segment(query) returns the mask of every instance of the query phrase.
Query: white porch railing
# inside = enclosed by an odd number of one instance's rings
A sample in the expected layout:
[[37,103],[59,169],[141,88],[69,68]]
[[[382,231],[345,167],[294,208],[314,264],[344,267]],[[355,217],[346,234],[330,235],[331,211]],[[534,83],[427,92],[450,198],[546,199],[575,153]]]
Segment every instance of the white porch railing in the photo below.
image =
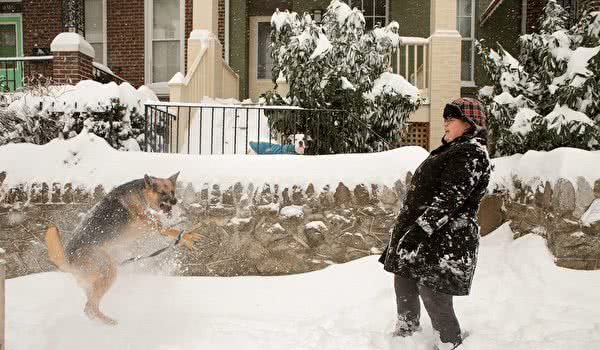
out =
[[427,99],[429,98],[429,80],[430,72],[428,55],[429,43],[429,38],[411,37],[400,37],[400,43],[396,51],[392,61],[393,72],[401,75],[421,91],[421,95]]
[[222,58],[222,47],[220,43],[212,33],[202,30],[194,30],[188,41],[188,70],[186,75],[179,73],[173,77],[169,83],[170,93],[170,100],[173,102],[200,102],[203,97],[220,98],[239,98],[239,77]]

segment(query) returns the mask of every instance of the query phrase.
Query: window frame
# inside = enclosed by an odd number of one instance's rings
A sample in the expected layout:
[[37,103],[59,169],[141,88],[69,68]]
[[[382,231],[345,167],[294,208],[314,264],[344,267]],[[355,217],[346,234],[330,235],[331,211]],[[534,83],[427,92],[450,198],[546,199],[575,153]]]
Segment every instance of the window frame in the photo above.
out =
[[[107,36],[107,0],[101,0],[102,2],[102,15],[103,29],[102,38],[103,36],[102,42],[95,42],[89,41],[86,37],[86,41],[91,44],[96,44],[101,43],[103,46],[103,53],[102,62],[98,62],[107,66],[108,66],[107,60],[108,56],[107,51],[108,53],[107,47],[108,49]],[[85,0],[84,2],[84,17],[85,15]],[[85,25],[84,27],[84,35],[85,33]]]
[[[362,13],[366,20],[366,18],[372,18],[373,20],[373,27],[376,23],[375,18],[380,18],[383,16],[376,16],[375,11],[376,6],[374,2],[378,0],[348,0],[348,4],[350,8],[359,7],[352,3],[356,2],[360,2],[362,6],[362,2],[367,1],[372,1],[373,3],[373,14],[369,16]],[[382,27],[385,27],[389,22],[389,0],[385,0],[385,19],[383,25],[382,23]],[[365,28],[366,30],[370,30],[374,28]]]
[[[461,68],[460,73],[461,77],[461,87],[472,87],[476,86],[475,81],[475,37],[476,37],[475,33],[476,27],[475,23],[476,19],[476,0],[461,0],[464,1],[471,1],[471,12],[470,16],[460,16],[459,14],[460,0],[457,1],[456,18],[456,22],[457,30],[460,35],[460,26],[459,28],[461,18],[471,18],[470,25],[470,37],[463,37],[461,34]],[[463,80],[462,73],[462,66],[463,62],[462,51],[462,43],[466,41],[471,41],[471,54],[470,61],[471,65],[470,74],[470,80]]]
[[[145,46],[144,79],[145,85],[152,89],[157,95],[169,95],[168,81],[160,82],[153,82],[153,44],[154,40],[153,35],[153,20],[154,0],[144,0],[145,6],[145,17],[144,21],[145,31]],[[180,0],[179,3],[180,29],[179,38],[180,43],[179,47],[180,49],[179,72],[183,72],[185,65],[185,1]],[[173,41],[177,39],[169,39],[166,41]]]
[[[272,78],[263,78],[259,77],[259,66],[260,50],[259,31],[260,25],[263,23],[267,23],[270,27],[272,22],[268,21],[257,21],[256,24],[256,58],[255,56],[256,62],[256,73],[254,78],[259,81],[262,80],[272,81]],[[266,43],[268,44],[271,42],[269,41]],[[270,45],[267,45],[267,50],[269,46]],[[272,71],[271,74],[272,76]]]

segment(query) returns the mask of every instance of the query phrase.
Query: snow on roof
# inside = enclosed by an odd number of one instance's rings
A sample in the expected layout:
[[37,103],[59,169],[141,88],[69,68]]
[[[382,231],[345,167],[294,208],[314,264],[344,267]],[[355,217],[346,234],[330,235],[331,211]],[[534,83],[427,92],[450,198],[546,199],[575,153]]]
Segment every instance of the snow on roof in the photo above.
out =
[[402,76],[394,73],[384,72],[379,78],[375,80],[373,88],[371,92],[365,94],[366,98],[373,100],[378,96],[385,94],[394,95],[401,95],[409,97],[412,101],[416,101],[419,96],[419,90],[415,86],[411,84]]

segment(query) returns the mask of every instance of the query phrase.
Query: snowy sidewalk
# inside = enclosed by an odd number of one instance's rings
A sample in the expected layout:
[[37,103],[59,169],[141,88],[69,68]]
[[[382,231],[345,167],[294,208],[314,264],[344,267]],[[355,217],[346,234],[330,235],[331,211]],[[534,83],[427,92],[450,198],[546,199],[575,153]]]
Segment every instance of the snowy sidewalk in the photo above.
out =
[[[390,337],[395,310],[391,275],[382,270],[374,256],[349,263],[334,266],[318,272],[280,277],[250,277],[228,278],[151,276],[122,273],[105,299],[104,310],[121,323],[114,328],[86,320],[82,312],[85,297],[70,275],[59,273],[38,274],[7,281],[7,350],[74,349],[155,349],[159,350],[200,349],[284,349],[288,350],[311,349],[384,349],[429,350],[432,344],[431,327],[428,317],[423,316],[424,331],[407,340]],[[600,272],[576,271],[562,269],[555,266],[542,238],[530,235],[512,242],[510,229],[506,224],[493,234],[482,239],[479,264],[471,297],[456,298],[456,309],[464,329],[472,333],[463,346],[467,350],[503,349],[586,350],[597,348],[600,343]]]

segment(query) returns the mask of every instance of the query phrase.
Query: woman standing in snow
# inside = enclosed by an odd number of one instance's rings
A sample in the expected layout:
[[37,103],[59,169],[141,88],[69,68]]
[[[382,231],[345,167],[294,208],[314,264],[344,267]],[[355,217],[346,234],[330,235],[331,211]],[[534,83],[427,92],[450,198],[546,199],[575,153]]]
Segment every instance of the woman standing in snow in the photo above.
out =
[[478,99],[460,98],[446,105],[443,113],[445,134],[440,147],[431,152],[430,156],[416,170],[408,189],[405,203],[400,212],[389,243],[380,259],[385,270],[395,274],[394,283],[396,297],[398,318],[394,332],[396,336],[408,337],[420,329],[420,296],[442,343],[451,343],[450,349],[456,349],[462,342],[461,330],[453,308],[453,296],[460,296],[469,294],[477,259],[479,240],[479,228],[477,217],[480,201],[486,190],[490,178],[491,164],[485,145],[486,141],[485,117]]

